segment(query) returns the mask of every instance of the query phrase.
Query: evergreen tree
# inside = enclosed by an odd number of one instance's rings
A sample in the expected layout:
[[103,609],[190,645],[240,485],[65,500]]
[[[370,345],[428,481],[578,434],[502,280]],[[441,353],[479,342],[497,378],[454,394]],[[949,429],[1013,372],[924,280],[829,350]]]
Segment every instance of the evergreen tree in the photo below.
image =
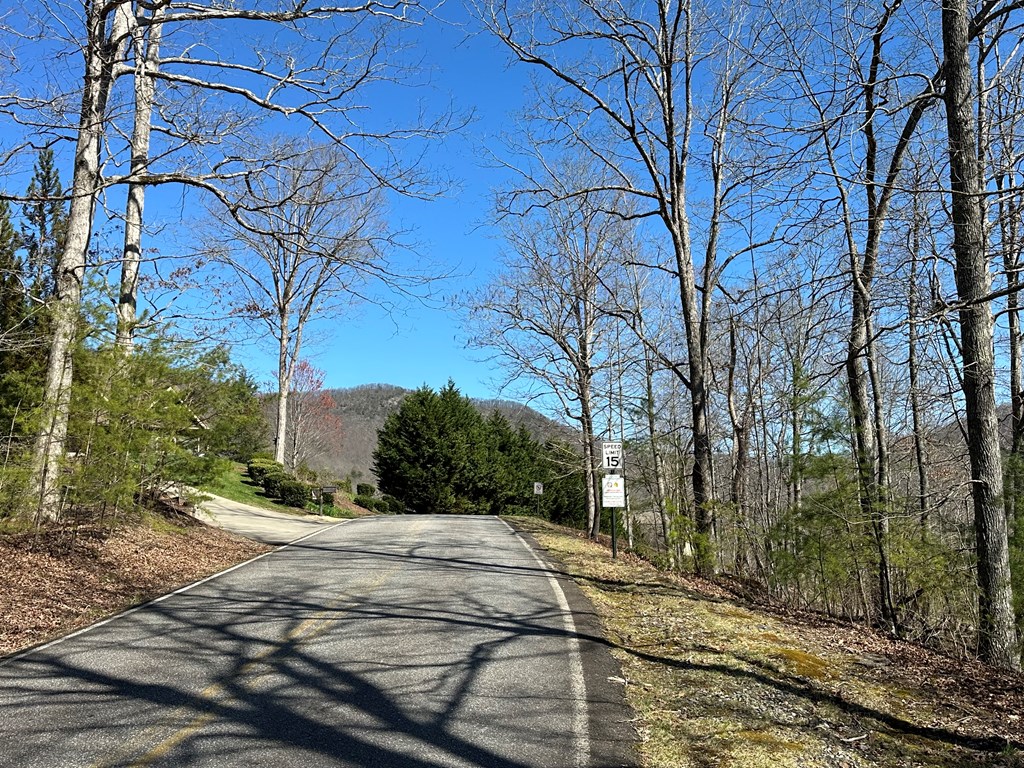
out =
[[[399,499],[406,508],[425,513],[534,514],[539,504],[542,514],[554,520],[571,524],[585,523],[584,480],[579,468],[579,454],[561,442],[542,447],[523,426],[515,430],[504,415],[495,410],[486,420],[451,381],[438,393],[425,386],[405,397],[397,410],[389,415],[379,433],[373,459],[380,492]],[[534,482],[544,483],[544,495],[538,500],[534,495]]]
[[18,337],[26,316],[25,298],[22,283],[22,267],[18,254],[19,239],[10,218],[10,210],[6,201],[0,200],[0,370],[9,370],[12,366],[12,353],[18,348]]
[[67,214],[63,197],[64,193],[55,163],[53,149],[46,148],[40,151],[34,169],[34,173],[26,193],[30,201],[22,207],[26,224],[23,228],[23,244],[27,254],[26,263],[28,274],[27,285],[34,298],[44,301],[55,294],[56,286],[56,267],[65,236]]

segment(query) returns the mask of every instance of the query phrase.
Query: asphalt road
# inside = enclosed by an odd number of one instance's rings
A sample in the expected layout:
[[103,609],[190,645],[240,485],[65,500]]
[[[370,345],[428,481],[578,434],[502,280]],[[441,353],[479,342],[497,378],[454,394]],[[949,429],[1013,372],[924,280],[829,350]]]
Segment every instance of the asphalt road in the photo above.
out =
[[271,545],[282,545],[309,534],[327,525],[336,524],[336,519],[314,515],[299,515],[260,508],[210,494],[204,493],[206,500],[201,503],[195,516],[210,524]]
[[599,637],[596,622],[574,585],[556,576],[521,538],[497,518],[369,517],[332,526],[188,589],[0,665],[0,765],[20,768],[73,766],[371,766],[375,768],[433,768],[441,766],[568,768],[632,765],[631,732],[612,660]]

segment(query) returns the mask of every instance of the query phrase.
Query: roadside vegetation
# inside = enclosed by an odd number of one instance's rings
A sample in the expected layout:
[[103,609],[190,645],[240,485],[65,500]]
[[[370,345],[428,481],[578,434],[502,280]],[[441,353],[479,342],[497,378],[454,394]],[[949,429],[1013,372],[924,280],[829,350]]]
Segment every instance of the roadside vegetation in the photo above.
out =
[[1024,679],[975,662],[959,660],[848,622],[839,621],[815,612],[795,612],[780,605],[753,602],[731,584],[661,571],[632,554],[612,560],[607,547],[576,532],[533,517],[509,518],[517,529],[530,533],[591,599],[606,628],[607,643],[621,664],[626,697],[633,709],[644,768],[798,768],[802,766],[830,766],[838,768],[892,768],[984,766],[1024,766]]
[[267,483],[256,481],[249,468],[260,467],[265,471],[255,473],[265,481],[268,476],[266,468],[280,469],[283,474],[283,468],[266,458],[254,458],[249,464],[233,463],[199,489],[201,493],[206,493],[260,508],[294,514],[320,513],[321,509],[324,515],[339,518],[350,518],[365,514],[368,510],[353,502],[351,492],[346,490],[349,484],[345,481],[335,481],[331,486],[337,489],[333,492],[324,493],[323,506],[319,503],[320,489],[327,483],[303,482],[291,477],[289,483],[297,483],[301,486],[289,500],[297,503],[287,503],[279,494],[281,486],[280,481]]
[[440,514],[519,514],[535,512],[561,523],[580,524],[586,521],[585,498],[586,476],[574,446],[558,440],[537,441],[523,425],[516,429],[502,413],[495,409],[486,418],[451,381],[437,392],[426,385],[404,397],[398,408],[386,417],[372,458],[385,510]]

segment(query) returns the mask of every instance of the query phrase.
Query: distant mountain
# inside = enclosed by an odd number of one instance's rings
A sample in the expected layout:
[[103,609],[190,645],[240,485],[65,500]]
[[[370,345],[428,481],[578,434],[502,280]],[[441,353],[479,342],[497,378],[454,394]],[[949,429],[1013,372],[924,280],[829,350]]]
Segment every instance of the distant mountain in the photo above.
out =
[[[315,469],[327,470],[339,478],[351,477],[356,481],[377,483],[371,469],[373,452],[377,444],[377,435],[387,416],[398,408],[402,400],[411,390],[388,384],[367,384],[351,388],[327,390],[336,403],[335,413],[339,416],[342,426],[342,443],[325,450],[310,462]],[[473,400],[474,404],[486,417],[496,410],[503,414],[514,427],[525,426],[536,439],[544,440],[556,437],[572,439],[575,433],[568,427],[552,420],[526,405],[506,400]]]

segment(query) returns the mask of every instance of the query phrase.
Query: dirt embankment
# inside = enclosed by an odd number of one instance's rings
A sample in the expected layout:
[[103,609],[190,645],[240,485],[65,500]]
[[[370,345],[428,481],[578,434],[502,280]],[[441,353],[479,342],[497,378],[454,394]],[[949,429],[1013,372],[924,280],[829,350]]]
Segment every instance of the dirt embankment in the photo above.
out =
[[53,527],[34,532],[0,534],[0,657],[75,630],[98,619],[153,598],[268,551],[271,547],[213,528],[182,514],[170,518],[146,515],[142,521],[110,531],[87,526],[77,528]]

